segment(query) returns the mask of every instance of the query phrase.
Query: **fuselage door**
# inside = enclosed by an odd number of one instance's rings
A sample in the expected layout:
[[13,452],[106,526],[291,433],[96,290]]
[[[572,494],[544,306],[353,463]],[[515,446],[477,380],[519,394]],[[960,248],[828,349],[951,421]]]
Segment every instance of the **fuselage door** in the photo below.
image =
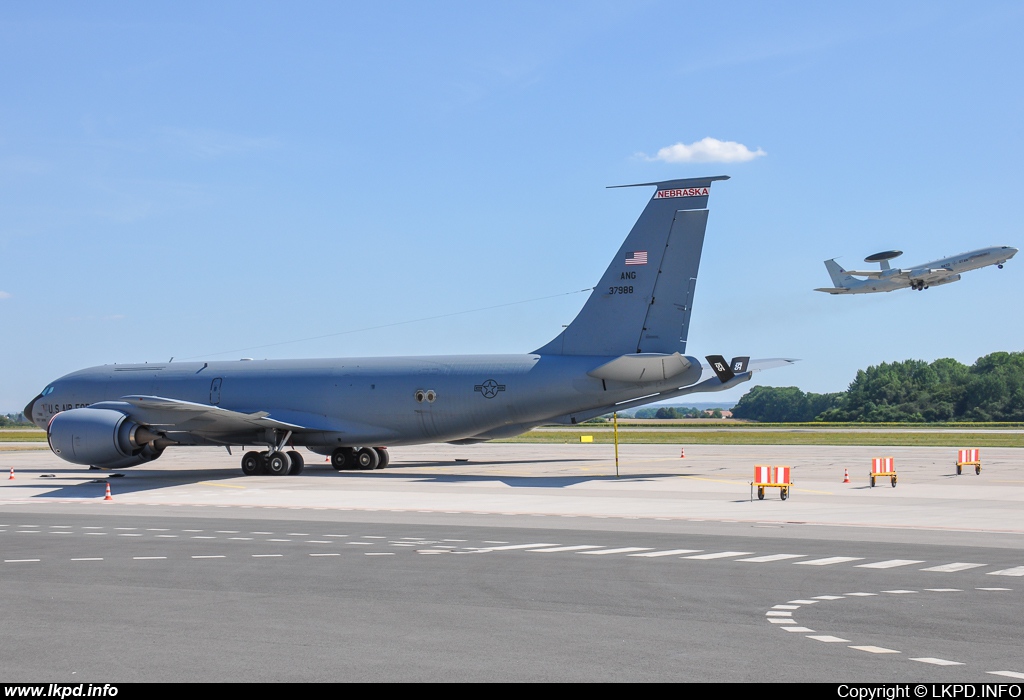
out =
[[210,390],[210,405],[218,405],[221,399],[221,394],[222,378],[218,377],[212,380]]

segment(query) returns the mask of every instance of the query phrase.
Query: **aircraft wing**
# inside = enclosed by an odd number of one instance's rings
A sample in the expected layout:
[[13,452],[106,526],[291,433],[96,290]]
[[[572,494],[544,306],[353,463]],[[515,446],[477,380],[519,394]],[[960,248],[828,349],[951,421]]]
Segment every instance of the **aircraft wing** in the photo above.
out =
[[892,274],[893,270],[873,270],[863,271],[849,270],[847,271],[843,271],[843,274],[848,275],[872,278],[881,278],[886,275],[886,273]]
[[902,271],[900,275],[914,280],[918,280],[927,283],[936,282],[947,277],[952,274],[952,270],[948,268],[920,268],[915,270]]
[[324,429],[272,418],[270,412],[264,411],[249,413],[228,410],[215,406],[155,396],[124,396],[119,400],[92,404],[93,408],[109,408],[123,412],[139,423],[158,429],[172,429],[176,432],[231,433],[265,429],[272,429],[298,431]]

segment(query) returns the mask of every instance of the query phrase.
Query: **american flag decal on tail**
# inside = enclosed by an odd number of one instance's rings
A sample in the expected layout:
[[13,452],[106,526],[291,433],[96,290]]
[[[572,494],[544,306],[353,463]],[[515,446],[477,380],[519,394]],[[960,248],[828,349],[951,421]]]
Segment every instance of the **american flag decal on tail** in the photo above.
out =
[[626,265],[646,265],[648,262],[648,255],[647,251],[636,251],[626,255],[625,262]]

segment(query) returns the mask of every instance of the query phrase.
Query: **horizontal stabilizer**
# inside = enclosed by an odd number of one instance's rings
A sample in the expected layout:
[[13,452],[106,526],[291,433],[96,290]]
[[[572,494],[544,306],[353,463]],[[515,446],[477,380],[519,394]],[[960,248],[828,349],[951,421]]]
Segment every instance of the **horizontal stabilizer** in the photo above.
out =
[[589,376],[600,379],[630,382],[649,382],[662,381],[683,373],[691,366],[691,362],[678,352],[670,355],[650,353],[623,355],[588,372]]
[[853,270],[844,271],[844,274],[852,276],[858,276],[879,279],[892,273],[891,270],[860,271]]
[[850,289],[842,287],[838,287],[836,288],[817,288],[813,291],[825,292],[831,294],[847,294],[852,293]]

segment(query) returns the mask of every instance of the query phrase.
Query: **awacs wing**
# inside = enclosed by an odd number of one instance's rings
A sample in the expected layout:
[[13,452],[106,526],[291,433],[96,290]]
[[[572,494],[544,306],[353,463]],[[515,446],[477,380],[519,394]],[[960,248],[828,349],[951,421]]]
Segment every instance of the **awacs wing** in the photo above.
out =
[[952,274],[952,270],[948,268],[923,268],[905,271],[901,271],[903,276],[912,280],[922,282],[925,284],[931,284],[947,278]]

